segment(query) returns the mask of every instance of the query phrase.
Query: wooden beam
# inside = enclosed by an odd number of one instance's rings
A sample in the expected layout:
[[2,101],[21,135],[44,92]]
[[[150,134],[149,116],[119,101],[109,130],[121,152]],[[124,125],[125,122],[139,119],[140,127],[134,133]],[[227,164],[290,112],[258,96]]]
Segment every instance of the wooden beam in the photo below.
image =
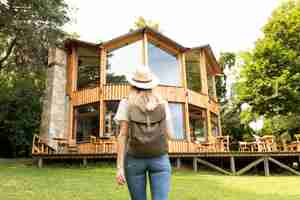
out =
[[99,137],[101,137],[104,135],[105,117],[104,99],[104,86],[106,83],[106,73],[107,57],[107,53],[106,49],[102,48],[100,50],[101,59],[100,76],[100,86],[99,109]]
[[75,120],[74,119],[74,113],[72,100],[70,98],[69,105],[69,111],[68,115],[69,113],[68,128],[68,144],[74,143],[72,142],[73,140],[73,132]]
[[100,87],[106,83],[106,71],[107,57],[107,53],[106,49],[102,48],[100,50],[100,60],[101,58],[100,65]]
[[102,44],[102,47],[109,50],[110,51],[112,51],[116,49],[120,48],[124,46],[135,42],[143,39],[143,34],[140,32],[135,34],[126,36],[125,37],[123,36],[116,38]]
[[83,167],[87,167],[87,158],[83,158]]
[[71,55],[71,77],[70,75],[71,81],[70,80],[71,86],[71,92],[73,92],[77,90],[77,79],[78,73],[77,75],[78,67],[78,61],[77,52],[75,47],[73,44],[71,51],[72,52]]
[[187,91],[186,71],[185,59],[185,55],[183,52],[182,54],[178,54],[177,58],[179,61],[180,66],[181,80],[181,84],[184,89],[184,100],[185,98],[184,107],[184,111],[185,127],[186,137],[188,142],[191,142],[190,123],[189,125],[189,114],[188,103],[189,101],[187,93],[188,89]]
[[181,168],[181,158],[179,157],[177,158],[176,159],[176,168],[179,168],[177,169]]
[[236,173],[235,161],[234,156],[230,156],[230,166],[231,172],[234,176]]
[[269,164],[268,160],[269,162],[268,157],[264,157],[264,168],[265,176],[270,176]]
[[264,158],[260,158],[256,160],[250,163],[250,164],[236,172],[236,175],[241,175],[249,170],[253,167],[257,165],[263,161],[264,161]]
[[185,54],[186,53],[181,53],[183,54],[179,54],[178,58],[180,62],[180,68],[181,78],[181,82],[182,88],[183,86],[186,90],[187,88],[187,84],[186,69]]
[[176,56],[179,52],[179,50],[174,47],[170,46],[172,45],[167,44],[164,42],[148,33],[147,34],[148,42],[152,42],[150,43],[154,44],[160,48],[171,54]]
[[43,166],[43,158],[39,157],[38,160],[38,168],[42,168]]
[[141,49],[142,53],[142,63],[143,65],[147,65],[149,64],[148,59],[148,41],[147,34],[145,33],[143,33],[143,37],[142,50]]
[[200,66],[199,64],[200,69],[201,85],[201,92],[204,94],[208,95],[208,90],[207,73],[206,66],[207,62],[206,57],[204,50],[201,50],[200,53],[200,60],[199,58]]
[[292,173],[296,175],[300,176],[300,172],[297,171],[284,164],[273,158],[269,157],[268,159],[272,162],[283,168]]
[[232,175],[231,173],[211,163],[207,161],[203,160],[199,158],[197,158],[197,162],[198,162],[206,166],[216,170],[217,171],[218,171],[224,174],[231,175]]
[[194,157],[193,160],[193,168],[196,173],[198,170],[197,161],[197,157]]
[[211,116],[209,108],[206,109],[207,117],[207,132],[208,140],[210,141],[212,137],[211,124]]
[[99,104],[99,137],[103,137],[104,136],[105,116],[105,107],[104,107],[105,105],[104,104],[103,97],[99,97],[101,98]]

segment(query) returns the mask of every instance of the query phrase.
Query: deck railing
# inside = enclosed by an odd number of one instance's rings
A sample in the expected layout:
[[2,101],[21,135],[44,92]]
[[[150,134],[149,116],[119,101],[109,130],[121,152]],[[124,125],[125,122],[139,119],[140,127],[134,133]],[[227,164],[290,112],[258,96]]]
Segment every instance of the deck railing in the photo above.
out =
[[[43,141],[39,136],[35,135],[33,139],[32,154],[70,154],[68,153],[77,154],[113,154],[117,153],[117,139],[98,139],[100,138],[89,140],[85,140],[75,145],[65,145],[62,150],[59,151],[50,147],[47,143],[47,141]],[[199,144],[182,140],[171,140],[168,142],[169,148],[169,153],[187,153],[210,152],[229,152],[229,147],[226,151],[226,148],[222,148],[222,145],[215,143],[201,143]],[[300,142],[294,144],[290,147],[286,149],[274,148],[269,148],[273,151],[280,152],[288,151],[289,152],[300,151]],[[259,148],[249,148],[244,144],[246,146],[239,149],[239,151],[244,152],[246,151],[251,152],[259,152]],[[262,152],[267,151],[268,148],[264,148]]]

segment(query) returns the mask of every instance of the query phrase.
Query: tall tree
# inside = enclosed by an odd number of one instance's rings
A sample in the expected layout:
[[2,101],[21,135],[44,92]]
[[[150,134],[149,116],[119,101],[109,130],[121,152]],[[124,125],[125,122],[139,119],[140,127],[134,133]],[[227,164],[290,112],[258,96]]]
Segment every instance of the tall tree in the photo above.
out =
[[6,156],[28,155],[32,139],[32,135],[39,132],[40,120],[42,105],[42,99],[45,87],[45,75],[47,64],[48,48],[60,45],[66,34],[60,28],[70,20],[68,16],[69,8],[63,0],[10,0],[8,1],[0,1],[0,138],[1,142],[0,147],[0,157],[8,149]]
[[[219,60],[219,64],[223,72],[226,71],[230,70],[235,64],[236,62],[236,56],[234,53],[230,52],[221,52]],[[221,76],[217,77],[216,82],[216,89],[218,100],[222,105],[225,101],[226,93],[227,77],[225,73]]]
[[48,48],[59,43],[65,34],[61,29],[62,26],[69,21],[69,17],[67,16],[69,8],[63,0],[11,0],[6,3],[1,1],[0,4],[0,70],[15,67],[18,71],[23,70],[36,71],[47,64],[47,52]]
[[244,67],[242,73],[242,78],[239,87],[239,97],[241,101],[249,103],[252,107],[253,111],[261,115],[269,116],[293,114],[300,115],[300,0],[292,0],[285,2],[276,9],[274,11],[270,19],[263,28],[264,37],[257,40],[254,50],[244,54]]

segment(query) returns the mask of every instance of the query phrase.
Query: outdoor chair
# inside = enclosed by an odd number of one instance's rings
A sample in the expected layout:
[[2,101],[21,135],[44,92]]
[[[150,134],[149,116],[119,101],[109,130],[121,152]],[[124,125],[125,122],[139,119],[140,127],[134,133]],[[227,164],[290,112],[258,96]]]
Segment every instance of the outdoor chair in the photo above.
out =
[[243,141],[239,141],[238,144],[239,142],[239,151],[242,152],[250,152],[251,150],[251,146],[250,148],[251,143]]
[[257,135],[253,134],[253,136],[255,140],[255,142],[257,146],[257,151],[260,152],[265,152],[266,150],[266,146],[265,142],[262,137],[261,137]]
[[271,135],[264,135],[262,138],[265,145],[265,150],[269,152],[273,151],[277,151],[277,144],[275,140],[275,136]]

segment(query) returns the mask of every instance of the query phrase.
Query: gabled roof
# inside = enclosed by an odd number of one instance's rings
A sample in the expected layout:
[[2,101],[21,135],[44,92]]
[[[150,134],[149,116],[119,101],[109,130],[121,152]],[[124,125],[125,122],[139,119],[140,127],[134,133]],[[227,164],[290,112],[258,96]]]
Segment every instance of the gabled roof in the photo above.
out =
[[[123,44],[130,43],[130,41],[135,41],[142,38],[144,33],[160,41],[168,46],[172,47],[174,49],[178,52],[182,52],[181,53],[193,50],[194,51],[200,50],[204,50],[205,52],[212,62],[212,73],[217,74],[222,74],[221,70],[210,45],[204,45],[196,47],[190,48],[185,47],[173,40],[159,32],[149,27],[144,27],[120,36],[104,42],[99,44],[87,42],[75,39],[68,39],[64,42],[66,47],[70,45],[71,43],[80,44],[89,47],[94,47],[99,48],[103,47],[105,48],[109,48],[113,46],[113,49],[123,45]],[[117,44],[119,45],[114,45]]]

